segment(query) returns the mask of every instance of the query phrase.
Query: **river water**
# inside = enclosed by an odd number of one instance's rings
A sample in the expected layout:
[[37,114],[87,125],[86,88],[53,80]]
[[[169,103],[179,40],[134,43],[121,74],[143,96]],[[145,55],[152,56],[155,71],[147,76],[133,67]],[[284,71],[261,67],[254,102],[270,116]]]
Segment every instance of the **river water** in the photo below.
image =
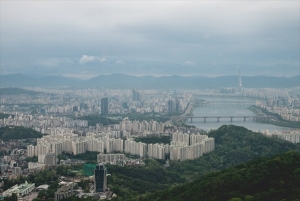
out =
[[[210,96],[200,96],[196,99],[203,99],[207,101],[211,104],[215,105],[215,107],[205,107],[194,108],[193,112],[193,116],[251,116],[255,116],[256,114],[244,107],[247,105],[254,105],[255,100],[247,98],[239,97],[232,97]],[[203,130],[208,131],[212,129],[216,129],[225,124],[229,125],[230,124],[244,127],[250,130],[255,131],[263,131],[267,130],[272,131],[282,131],[293,130],[286,127],[280,127],[275,125],[263,123],[258,122],[247,118],[245,122],[243,118],[233,118],[232,123],[230,118],[220,118],[218,123],[217,118],[207,118],[205,122],[203,118],[195,118],[191,123],[189,118],[186,123],[188,125],[192,125]],[[217,105],[220,107],[216,107]]]

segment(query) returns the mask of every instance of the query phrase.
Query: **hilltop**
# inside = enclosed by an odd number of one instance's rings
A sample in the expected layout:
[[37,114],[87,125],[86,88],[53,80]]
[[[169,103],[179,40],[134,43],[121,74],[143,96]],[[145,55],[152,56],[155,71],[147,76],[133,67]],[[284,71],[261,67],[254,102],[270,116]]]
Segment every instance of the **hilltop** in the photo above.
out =
[[[171,186],[175,186],[181,184],[194,181],[195,179],[199,179],[208,174],[216,172],[241,164],[258,157],[269,157],[292,150],[299,150],[299,145],[286,141],[280,139],[267,137],[261,134],[253,132],[242,127],[231,125],[224,125],[218,129],[210,132],[207,136],[215,138],[216,146],[215,151],[209,153],[197,159],[193,160],[179,162],[175,161],[170,161],[170,167],[166,168],[163,168],[160,162],[152,159],[146,159],[146,167],[128,167],[124,168],[118,167],[108,167],[109,171],[112,176],[108,178],[108,184],[111,189],[118,194],[118,200],[130,199],[144,193],[151,192],[153,193],[158,190],[165,189]],[[141,184],[138,188],[133,184]],[[140,177],[142,173],[144,176]]]
[[212,201],[262,201],[285,201],[283,200],[299,201],[300,193],[299,178],[300,180],[300,152],[291,151],[289,152],[268,158],[266,157],[254,159],[246,163],[217,172],[209,174],[192,182],[174,187],[136,198],[135,200],[146,201],[160,201],[180,201],[184,200],[195,201],[203,200]]

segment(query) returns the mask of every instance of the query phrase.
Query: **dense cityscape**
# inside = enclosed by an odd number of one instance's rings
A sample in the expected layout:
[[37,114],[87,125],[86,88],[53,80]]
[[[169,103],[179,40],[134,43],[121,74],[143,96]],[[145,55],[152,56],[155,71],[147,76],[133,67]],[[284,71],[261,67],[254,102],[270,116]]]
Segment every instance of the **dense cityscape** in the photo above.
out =
[[[93,170],[91,175],[95,175],[90,193],[78,190],[80,196],[98,194],[102,198],[118,197],[113,191],[107,190],[108,186],[106,176],[106,165],[123,166],[145,166],[144,159],[159,160],[164,161],[166,167],[170,166],[170,161],[177,161],[194,160],[215,150],[215,139],[206,135],[207,131],[185,124],[189,117],[193,116],[193,109],[203,107],[207,108],[214,107],[233,107],[232,103],[224,101],[221,103],[217,102],[205,101],[205,97],[209,96],[216,97],[250,98],[254,104],[250,107],[258,115],[266,115],[273,116],[269,123],[296,123],[300,122],[300,99],[297,93],[297,88],[285,89],[268,89],[242,88],[242,83],[236,87],[217,90],[139,90],[134,89],[122,90],[99,89],[77,90],[30,88],[25,89],[11,88],[3,88],[0,99],[1,105],[1,116],[0,124],[2,128],[13,129],[20,126],[29,129],[41,134],[39,138],[17,139],[7,137],[10,143],[2,142],[1,151],[3,155],[1,167],[2,179],[11,179],[60,166],[84,165],[82,179],[86,174],[84,169],[88,167]],[[282,131],[260,131],[261,134],[270,137],[276,137],[294,143],[300,143],[300,130],[296,129]],[[26,183],[15,186],[3,192],[4,197],[11,196],[15,192],[20,197],[31,195],[36,186]],[[62,180],[65,184],[55,192],[54,199],[58,200],[75,195],[73,192],[76,182],[72,181],[66,182]],[[101,166],[89,164],[84,160],[73,160],[74,156],[95,153],[93,161]],[[150,138],[167,139],[163,142],[154,143],[144,142],[139,139],[152,139]],[[101,181],[97,181],[97,174],[101,175]],[[250,104],[244,101],[239,104]],[[237,79],[241,82],[241,76]],[[47,186],[47,182],[41,186]]]
[[72,1],[0,1],[0,201],[96,201],[100,200],[133,201],[300,201],[300,17],[300,1]]

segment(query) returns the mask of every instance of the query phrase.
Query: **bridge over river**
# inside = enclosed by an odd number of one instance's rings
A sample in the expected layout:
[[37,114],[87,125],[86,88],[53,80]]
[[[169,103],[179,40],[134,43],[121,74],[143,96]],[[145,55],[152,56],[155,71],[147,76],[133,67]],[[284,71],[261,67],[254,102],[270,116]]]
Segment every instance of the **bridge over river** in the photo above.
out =
[[220,103],[212,103],[208,104],[201,104],[197,105],[197,107],[204,108],[247,108],[251,106],[251,104],[228,104],[224,103],[226,104]]
[[184,116],[186,117],[182,117],[179,119],[184,119],[189,120],[190,118],[190,122],[193,122],[193,119],[203,119],[203,122],[206,122],[206,119],[216,119],[218,123],[220,119],[230,119],[231,123],[234,119],[243,119],[245,122],[248,118],[248,120],[258,121],[257,120],[269,119],[274,118],[271,116]]

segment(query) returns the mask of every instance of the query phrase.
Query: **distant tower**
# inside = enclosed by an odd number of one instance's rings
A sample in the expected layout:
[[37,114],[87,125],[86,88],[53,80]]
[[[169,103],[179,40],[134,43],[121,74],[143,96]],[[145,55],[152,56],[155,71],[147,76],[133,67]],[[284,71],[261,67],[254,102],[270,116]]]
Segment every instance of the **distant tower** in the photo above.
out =
[[170,100],[168,102],[168,113],[172,113],[174,109],[173,106],[173,102],[174,101]]
[[238,90],[240,95],[242,96],[242,82],[240,70],[239,69],[238,83]]
[[94,172],[94,191],[97,192],[104,192],[107,188],[107,170],[104,164],[98,164],[95,169]]
[[135,101],[140,101],[140,92],[139,92],[134,89],[132,91],[132,100]]
[[108,113],[108,98],[102,98],[101,101],[101,114],[103,115],[107,115]]

